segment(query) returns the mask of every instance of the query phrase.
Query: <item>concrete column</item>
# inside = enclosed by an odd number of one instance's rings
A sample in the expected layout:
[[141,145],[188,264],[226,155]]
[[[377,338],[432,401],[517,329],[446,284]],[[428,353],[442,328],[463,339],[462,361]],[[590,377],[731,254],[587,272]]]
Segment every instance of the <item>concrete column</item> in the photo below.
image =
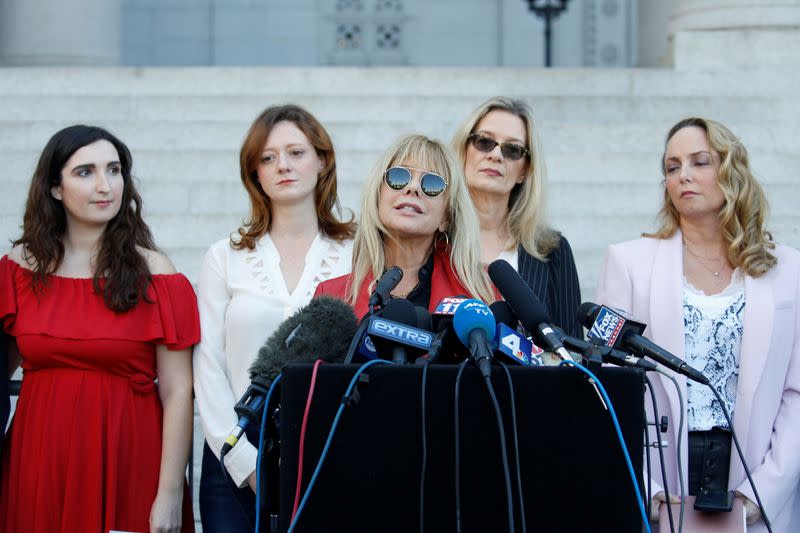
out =
[[671,65],[671,50],[668,40],[668,25],[670,17],[676,8],[677,0],[640,0],[637,6],[637,47],[637,67],[662,67]]
[[0,64],[33,66],[90,65],[118,65],[120,60],[122,0],[0,0]]
[[668,31],[672,42],[676,68],[732,67],[795,66],[800,65],[800,58],[796,52],[800,47],[800,0],[679,0],[670,20]]

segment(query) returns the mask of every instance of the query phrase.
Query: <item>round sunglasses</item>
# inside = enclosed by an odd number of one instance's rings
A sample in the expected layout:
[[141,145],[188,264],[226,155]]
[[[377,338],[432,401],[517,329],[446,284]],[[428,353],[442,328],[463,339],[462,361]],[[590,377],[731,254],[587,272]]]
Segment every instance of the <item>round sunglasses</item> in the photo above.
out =
[[528,154],[529,150],[523,146],[515,143],[500,143],[493,139],[484,135],[473,133],[468,138],[474,148],[481,152],[488,153],[492,151],[496,146],[500,146],[503,157],[515,161],[520,159]]
[[404,190],[412,182],[412,171],[416,171],[422,173],[420,180],[421,189],[424,194],[430,198],[434,198],[442,194],[446,189],[448,184],[445,178],[437,174],[423,170],[401,166],[392,166],[384,172],[384,180],[387,186],[396,191]]

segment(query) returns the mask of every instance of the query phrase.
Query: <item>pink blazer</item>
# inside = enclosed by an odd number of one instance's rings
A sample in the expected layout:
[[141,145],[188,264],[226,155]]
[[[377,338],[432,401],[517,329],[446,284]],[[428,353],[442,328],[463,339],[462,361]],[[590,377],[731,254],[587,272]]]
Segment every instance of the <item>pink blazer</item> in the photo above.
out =
[[[778,245],[774,251],[779,263],[760,278],[745,277],[745,305],[738,385],[733,424],[774,532],[800,532],[800,343],[800,251]],[[682,304],[683,284],[682,238],[679,231],[669,240],[642,238],[610,246],[607,251],[598,282],[596,301],[629,311],[647,324],[646,336],[678,357],[684,358],[684,330]],[[650,374],[661,415],[669,415],[669,431],[660,438],[670,441],[665,453],[666,469],[671,493],[678,494],[676,450],[679,409],[678,397],[672,382],[658,374]],[[729,476],[730,490],[736,490],[756,502],[737,454],[733,448]],[[653,494],[662,490],[657,451],[650,450],[653,478]],[[684,423],[681,452],[684,477],[687,481],[687,431]],[[676,376],[686,400],[686,378]],[[767,531],[762,520],[747,531]],[[647,397],[648,418],[652,421],[651,402]],[[654,440],[654,432],[649,430],[650,442]]]

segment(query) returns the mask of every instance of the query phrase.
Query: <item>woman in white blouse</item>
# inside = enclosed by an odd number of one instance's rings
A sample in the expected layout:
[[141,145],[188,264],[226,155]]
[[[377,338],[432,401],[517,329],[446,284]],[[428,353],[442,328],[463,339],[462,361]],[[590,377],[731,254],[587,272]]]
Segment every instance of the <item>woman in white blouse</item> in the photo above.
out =
[[[749,169],[747,152],[739,139],[724,126],[708,119],[690,118],[678,122],[668,133],[662,166],[666,182],[659,230],[642,238],[609,247],[599,280],[597,300],[630,311],[648,324],[645,335],[705,374],[720,394],[726,406],[774,532],[800,532],[800,378],[800,252],[774,243],[766,228],[767,206],[765,194]],[[735,492],[744,504],[750,531],[766,531],[756,499],[732,444],[729,426],[716,399],[707,388],[677,376],[689,409],[681,449],[665,454],[667,479],[673,501],[677,501],[678,485],[676,454],[680,452],[689,494]],[[679,413],[678,397],[671,383],[660,375],[651,377],[661,413],[669,415],[668,450],[675,450]],[[653,472],[655,500],[664,500],[663,482],[658,467]],[[658,464],[657,452],[650,450],[652,464]]]
[[248,370],[260,347],[281,322],[310,300],[320,282],[349,272],[355,224],[351,221],[341,222],[336,215],[341,213],[338,201],[335,154],[330,137],[322,126],[308,111],[293,105],[269,107],[252,124],[240,152],[240,174],[251,203],[251,212],[237,236],[214,243],[206,254],[199,279],[198,296],[202,337],[194,352],[195,393],[205,438],[200,494],[201,517],[204,531],[252,531],[254,526],[256,447],[243,437],[224,458],[227,475],[223,475],[218,459],[224,440],[237,421],[233,407],[250,383]]

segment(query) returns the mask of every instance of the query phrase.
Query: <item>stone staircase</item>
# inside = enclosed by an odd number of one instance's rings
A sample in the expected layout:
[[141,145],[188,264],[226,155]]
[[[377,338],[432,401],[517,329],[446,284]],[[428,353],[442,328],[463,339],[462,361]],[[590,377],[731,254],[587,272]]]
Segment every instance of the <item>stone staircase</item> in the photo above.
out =
[[[0,68],[0,254],[9,249],[9,239],[17,236],[30,177],[44,143],[57,129],[73,123],[91,123],[109,128],[131,147],[147,220],[160,246],[172,257],[178,268],[195,281],[205,248],[234,231],[249,208],[239,179],[238,150],[251,121],[265,106],[294,102],[312,111],[330,132],[337,150],[341,201],[346,208],[358,209],[363,179],[384,148],[399,135],[416,131],[449,141],[457,125],[486,97],[499,94],[521,97],[534,106],[549,171],[549,218],[573,243],[585,301],[593,297],[597,273],[606,246],[652,229],[662,194],[659,162],[667,129],[682,117],[698,115],[722,121],[741,137],[750,151],[752,167],[766,188],[772,209],[770,226],[777,240],[800,248],[800,190],[800,76],[797,68],[715,70],[703,67],[688,71],[675,70],[336,68]],[[202,434],[195,424],[195,473],[199,476]]]
[[248,208],[238,175],[238,150],[250,122],[265,106],[295,101],[313,112],[330,131],[337,149],[341,197],[344,207],[358,209],[362,180],[385,147],[401,134],[418,131],[447,141],[468,112],[487,96],[501,94],[523,97],[534,107],[543,142],[549,177],[550,219],[573,243],[586,299],[591,297],[604,248],[610,243],[634,237],[651,228],[661,195],[659,161],[666,129],[682,117],[695,114],[720,120],[740,135],[751,153],[753,167],[767,189],[772,207],[771,227],[779,241],[800,247],[799,218],[794,207],[800,197],[792,185],[800,172],[800,99],[796,69],[790,72],[777,68],[680,71],[675,70],[336,68],[33,68],[0,70],[0,158],[4,167],[0,186],[0,252],[8,248],[7,239],[16,236],[30,175],[46,139],[60,127],[78,122],[99,124],[118,134],[132,149],[147,219],[160,245],[193,281],[206,246],[235,229]]

